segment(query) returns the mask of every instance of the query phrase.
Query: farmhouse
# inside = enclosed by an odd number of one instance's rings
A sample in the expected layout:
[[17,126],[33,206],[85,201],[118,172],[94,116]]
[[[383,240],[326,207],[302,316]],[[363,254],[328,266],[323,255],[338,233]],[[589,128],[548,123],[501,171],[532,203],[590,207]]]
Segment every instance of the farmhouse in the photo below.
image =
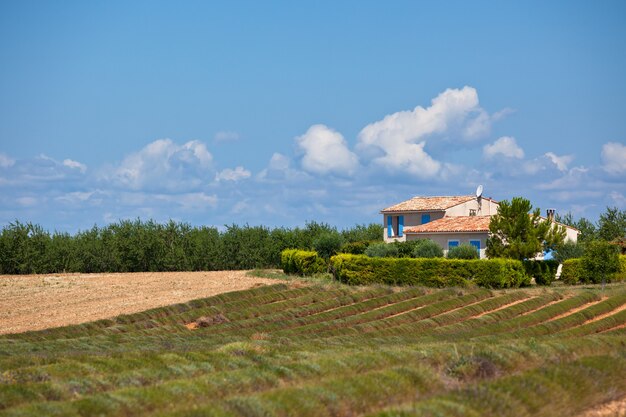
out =
[[[485,258],[486,243],[489,233],[490,218],[497,213],[498,202],[490,198],[482,197],[479,192],[476,196],[472,195],[460,196],[440,196],[426,197],[418,196],[381,210],[385,227],[384,238],[385,242],[402,241],[420,239],[431,239],[440,245],[446,256],[448,250],[461,244],[469,244],[477,248],[481,258]],[[569,226],[563,225],[566,229],[566,240],[577,241],[578,230]],[[548,210],[547,219],[553,220],[554,210]]]

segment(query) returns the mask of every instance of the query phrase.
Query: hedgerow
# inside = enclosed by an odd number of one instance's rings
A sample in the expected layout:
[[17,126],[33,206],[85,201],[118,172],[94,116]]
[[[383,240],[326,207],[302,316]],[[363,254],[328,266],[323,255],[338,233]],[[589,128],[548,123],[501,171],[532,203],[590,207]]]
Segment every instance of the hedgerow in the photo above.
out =
[[295,249],[288,249],[281,252],[281,264],[283,271],[287,274],[295,274],[303,276],[309,276],[327,271],[327,262],[314,251],[307,251]]
[[528,278],[520,261],[504,259],[482,260],[454,260],[439,258],[420,259],[402,258],[373,258],[361,255],[338,254],[331,259],[331,264],[335,271],[337,278],[344,283],[355,285],[365,285],[377,283],[395,285],[420,285],[440,287],[451,286],[466,286],[472,283],[481,286],[492,288],[502,288],[517,287],[528,284]]
[[618,282],[626,280],[626,255],[619,255],[618,260],[618,265],[613,266],[614,270],[617,269],[617,271],[608,273],[603,276],[603,274],[594,273],[588,270],[587,267],[588,263],[584,262],[582,258],[573,258],[565,261],[564,260],[560,278],[565,284],[574,285],[578,284],[601,283],[603,278],[608,282]]

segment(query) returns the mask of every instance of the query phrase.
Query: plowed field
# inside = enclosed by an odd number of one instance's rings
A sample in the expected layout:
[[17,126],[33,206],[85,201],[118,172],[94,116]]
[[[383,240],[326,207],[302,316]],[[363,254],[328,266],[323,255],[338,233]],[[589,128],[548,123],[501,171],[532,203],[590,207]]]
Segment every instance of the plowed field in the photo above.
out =
[[219,271],[213,272],[118,273],[96,274],[64,274],[17,276],[0,275],[0,334],[13,333],[79,323],[131,313],[202,297],[207,297],[225,292],[246,289],[258,285],[276,283],[272,280],[248,276],[242,271]]

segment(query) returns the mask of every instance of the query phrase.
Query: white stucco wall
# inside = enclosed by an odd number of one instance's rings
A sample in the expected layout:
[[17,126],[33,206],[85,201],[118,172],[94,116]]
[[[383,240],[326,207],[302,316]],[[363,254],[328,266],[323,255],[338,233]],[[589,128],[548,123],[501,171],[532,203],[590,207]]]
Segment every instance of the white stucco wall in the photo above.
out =
[[383,223],[384,229],[383,234],[383,238],[385,242],[401,241],[406,241],[406,234],[401,237],[396,236],[388,237],[387,226],[388,216],[396,217],[395,216],[404,215],[404,228],[421,225],[422,214],[430,214],[430,222],[444,217],[444,211],[425,211],[421,212],[397,213],[387,214],[383,214]]
[[480,206],[477,201],[478,200],[474,199],[450,208],[446,210],[446,216],[470,216],[470,210],[476,210],[476,215],[493,215],[497,213],[498,204],[490,200],[482,199]]

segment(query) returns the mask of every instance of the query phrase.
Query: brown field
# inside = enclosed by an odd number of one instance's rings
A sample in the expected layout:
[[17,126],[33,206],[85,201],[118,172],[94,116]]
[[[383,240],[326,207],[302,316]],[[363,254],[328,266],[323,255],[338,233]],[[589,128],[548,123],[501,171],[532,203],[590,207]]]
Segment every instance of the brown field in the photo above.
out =
[[0,334],[14,333],[80,323],[141,311],[152,308],[214,295],[225,292],[248,289],[255,286],[276,283],[271,279],[247,276],[245,271],[215,271],[211,272],[116,273],[92,274],[64,274],[9,276],[0,274]]

